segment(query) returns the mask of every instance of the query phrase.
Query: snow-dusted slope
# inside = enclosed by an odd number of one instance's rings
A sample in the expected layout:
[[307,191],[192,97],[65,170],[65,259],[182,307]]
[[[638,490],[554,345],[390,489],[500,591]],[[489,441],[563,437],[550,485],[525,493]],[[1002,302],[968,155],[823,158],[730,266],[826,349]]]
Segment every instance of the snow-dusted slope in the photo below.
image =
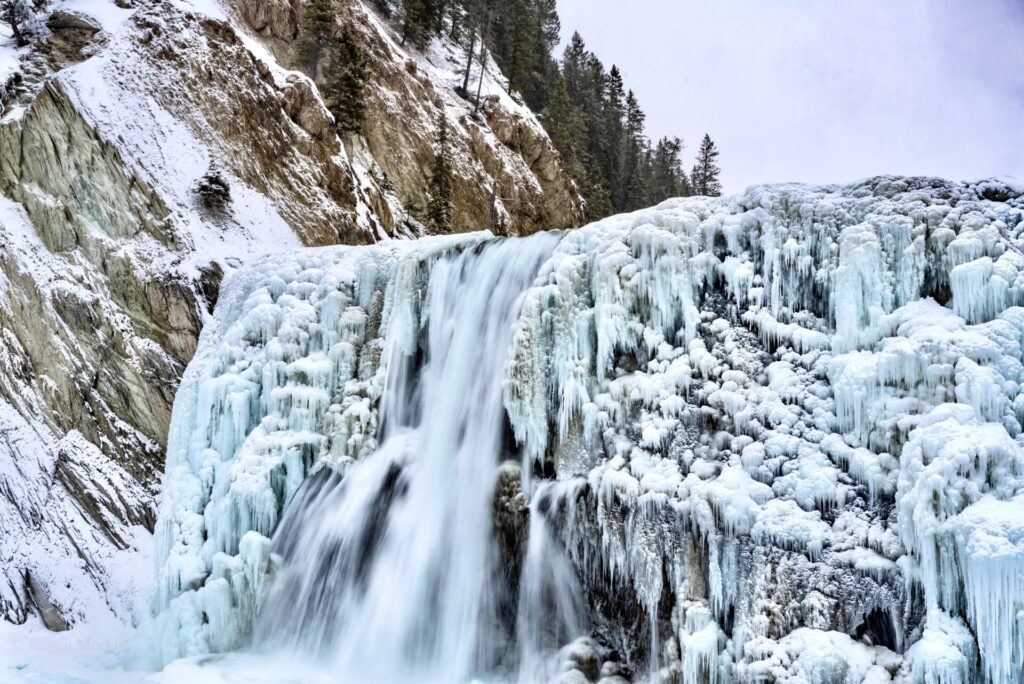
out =
[[[415,219],[427,205],[427,192],[438,114],[443,111],[450,131],[453,162],[453,223],[459,231],[486,228],[491,217],[492,190],[496,195],[493,222],[506,233],[517,234],[580,225],[583,216],[581,199],[557,152],[531,110],[506,91],[507,82],[491,59],[481,79],[477,58],[471,74],[473,97],[478,86],[481,93],[480,111],[475,113],[473,103],[456,93],[463,83],[466,48],[447,39],[435,39],[424,54],[402,44],[399,36],[368,0],[343,0],[335,5],[363,50],[370,76],[365,95],[367,111],[361,136],[350,141],[354,159],[390,179],[397,196]],[[271,49],[281,63],[309,69],[303,57],[303,4],[292,0],[226,0],[234,15]]]
[[[35,21],[33,46],[15,51],[7,34],[0,31],[0,450],[0,618],[17,623],[41,618],[50,629],[61,629],[110,612],[131,624],[147,616],[151,537],[172,402],[178,381],[216,297],[222,274],[259,255],[313,245],[368,242],[419,233],[397,197],[381,192],[368,170],[392,161],[374,159],[359,141],[341,141],[311,79],[287,68],[218,1],[130,2],[107,0],[63,0],[49,4]],[[195,184],[214,164],[230,185],[231,199],[224,213],[210,213],[197,203]],[[440,85],[437,90],[403,93],[403,101],[429,115],[452,96]],[[494,173],[507,166],[526,187],[523,157],[503,146],[505,157],[492,163]],[[580,205],[574,196],[552,198],[571,209]],[[511,230],[533,230],[534,223],[510,225]],[[402,160],[407,173],[423,173]],[[573,190],[564,173],[556,181]],[[479,163],[469,152],[465,164]],[[382,97],[389,85],[376,85]]]
[[[505,462],[510,445],[478,457],[491,465],[495,502],[486,522],[518,597],[517,660],[475,665],[530,677],[523,642],[551,640],[527,602],[573,591],[571,582],[548,594],[562,548],[581,583],[577,599],[589,606],[580,639],[561,653],[567,681],[663,676],[667,681],[922,682],[1024,682],[1024,446],[1024,255],[1024,188],[997,182],[962,184],[930,179],[877,178],[846,187],[764,186],[734,198],[678,200],[565,233],[523,295],[510,350],[503,375],[479,378],[478,387],[503,383],[508,422],[523,455],[521,465]],[[307,476],[325,466],[358,475],[395,456],[388,447],[376,453],[383,420],[406,400],[416,415],[416,374],[444,323],[430,318],[457,255],[484,260],[497,248],[482,234],[371,248],[309,250],[265,259],[231,278],[177,399],[159,524],[159,658],[226,650],[245,643],[268,587],[279,577],[331,583],[324,566],[273,555],[269,540]],[[365,515],[367,536],[407,520],[402,497],[421,475],[415,448]],[[396,572],[395,564],[373,565],[373,544],[354,580],[375,587],[375,572]],[[341,505],[322,525],[348,524],[364,504]],[[394,631],[425,617],[404,606],[392,615]],[[502,573],[477,609],[502,605]],[[463,637],[478,643],[508,633],[481,629]],[[433,642],[424,635],[416,650],[430,668]],[[293,504],[311,525],[321,504]],[[405,656],[375,643],[388,667]],[[456,475],[438,490],[439,500],[464,484]],[[460,392],[447,401],[472,407],[473,396]],[[423,405],[425,425],[440,406]]]

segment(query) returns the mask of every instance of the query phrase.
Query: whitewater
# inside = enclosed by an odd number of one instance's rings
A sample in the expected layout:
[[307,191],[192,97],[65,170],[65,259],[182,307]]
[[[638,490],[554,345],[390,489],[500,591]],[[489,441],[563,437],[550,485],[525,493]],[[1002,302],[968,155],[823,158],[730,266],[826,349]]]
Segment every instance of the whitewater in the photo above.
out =
[[157,532],[156,620],[146,637],[155,677],[216,681],[485,682],[1024,682],[1024,378],[1024,190],[1001,182],[960,184],[928,179],[877,178],[850,186],[763,186],[735,198],[687,198],[571,231],[508,239],[483,233],[301,251],[263,258],[231,276],[176,398]]

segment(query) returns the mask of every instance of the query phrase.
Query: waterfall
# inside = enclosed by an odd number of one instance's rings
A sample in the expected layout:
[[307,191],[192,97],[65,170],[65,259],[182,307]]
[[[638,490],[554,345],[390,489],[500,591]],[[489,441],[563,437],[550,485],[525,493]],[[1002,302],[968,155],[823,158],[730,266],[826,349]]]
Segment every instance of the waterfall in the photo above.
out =
[[[349,467],[343,478],[326,471],[310,479],[291,504],[273,539],[273,548],[284,562],[257,625],[258,649],[283,647],[317,655],[335,664],[336,671],[373,682],[460,682],[485,673],[503,655],[492,651],[503,643],[494,529],[493,498],[502,457],[506,421],[501,385],[520,297],[558,240],[553,235],[521,240],[495,241],[436,262],[430,273],[424,350],[393,345],[388,366],[392,371],[382,403],[380,446],[373,455]],[[526,581],[547,582],[530,564],[551,561],[527,561]],[[536,556],[535,545],[549,543],[531,537],[529,558]],[[531,533],[543,527],[531,522]]]
[[[930,187],[899,189],[884,179],[846,189],[760,188],[740,200],[681,200],[563,234],[504,240],[481,234],[296,252],[253,263],[229,279],[176,398],[157,533],[159,565],[157,640],[160,662],[250,648],[256,657],[315,665],[336,678],[357,682],[658,682],[851,681],[1022,684],[1024,624],[1020,622],[1024,552],[1024,305],[1024,258],[997,238],[1024,210],[971,197],[971,187],[950,185],[956,207]],[[966,275],[988,278],[985,288],[966,287]]]
[[556,678],[559,661],[550,655],[559,648],[584,632],[581,617],[585,611],[580,602],[582,595],[573,567],[551,528],[551,519],[557,516],[558,506],[572,506],[575,498],[586,483],[581,479],[541,483],[531,498],[529,532],[520,589],[517,629],[520,653],[519,670],[521,684],[552,681]]

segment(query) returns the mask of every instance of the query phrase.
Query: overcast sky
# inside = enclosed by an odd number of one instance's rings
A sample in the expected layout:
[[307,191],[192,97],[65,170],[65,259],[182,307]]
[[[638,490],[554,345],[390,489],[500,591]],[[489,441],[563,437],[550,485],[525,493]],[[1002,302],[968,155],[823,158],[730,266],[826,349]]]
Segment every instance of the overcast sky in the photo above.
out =
[[564,44],[576,29],[607,67],[617,63],[647,114],[649,136],[678,135],[685,139],[687,167],[705,130],[719,144],[726,192],[739,192],[751,183],[784,181],[843,182],[881,173],[928,174],[960,179],[1006,174],[1024,181],[1024,0],[558,0]]

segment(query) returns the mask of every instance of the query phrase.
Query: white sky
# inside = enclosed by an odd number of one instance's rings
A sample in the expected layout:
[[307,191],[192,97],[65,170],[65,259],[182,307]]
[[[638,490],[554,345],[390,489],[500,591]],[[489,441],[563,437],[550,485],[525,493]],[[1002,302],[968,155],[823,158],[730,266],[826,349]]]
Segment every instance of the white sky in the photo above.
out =
[[647,114],[649,136],[678,135],[685,139],[687,167],[705,130],[718,143],[726,192],[739,192],[751,183],[788,181],[843,182],[881,173],[937,175],[959,180],[999,175],[1024,179],[1024,0],[558,0],[564,44],[576,29],[607,68],[617,63]]

